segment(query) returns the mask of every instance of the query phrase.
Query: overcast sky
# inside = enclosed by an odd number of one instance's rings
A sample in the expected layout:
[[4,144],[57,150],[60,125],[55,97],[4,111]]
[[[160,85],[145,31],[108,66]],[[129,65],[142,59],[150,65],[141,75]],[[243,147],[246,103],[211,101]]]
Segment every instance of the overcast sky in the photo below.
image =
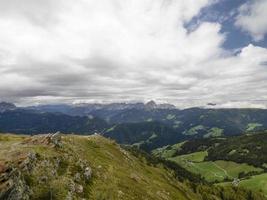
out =
[[200,106],[209,103],[216,103],[221,107],[256,107],[267,108],[267,0],[113,0],[0,0],[0,100],[13,102],[23,105],[42,103],[60,103],[134,101],[146,101],[152,99],[156,101],[173,103],[179,107]]

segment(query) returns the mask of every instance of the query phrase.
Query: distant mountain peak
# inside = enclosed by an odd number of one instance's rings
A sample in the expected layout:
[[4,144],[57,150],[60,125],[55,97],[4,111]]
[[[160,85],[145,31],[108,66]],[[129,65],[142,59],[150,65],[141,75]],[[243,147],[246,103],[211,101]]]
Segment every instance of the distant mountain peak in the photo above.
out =
[[150,109],[154,109],[157,108],[157,103],[156,105],[155,101],[152,100],[150,101],[145,104],[146,108]]
[[0,112],[4,112],[8,110],[12,110],[16,109],[16,108],[15,104],[7,102],[0,102]]
[[145,107],[148,109],[176,109],[176,107],[174,105],[165,103],[163,104],[157,104],[155,101],[151,100],[149,101],[145,104]]

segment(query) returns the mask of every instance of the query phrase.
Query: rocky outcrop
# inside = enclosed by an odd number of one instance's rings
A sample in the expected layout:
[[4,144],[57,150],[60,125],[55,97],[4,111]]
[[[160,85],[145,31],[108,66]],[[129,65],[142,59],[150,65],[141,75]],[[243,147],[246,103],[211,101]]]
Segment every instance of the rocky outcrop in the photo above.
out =
[[18,169],[14,168],[15,169],[11,168],[13,169],[8,169],[6,172],[1,174],[0,179],[1,184],[0,185],[0,199],[7,200],[26,200],[30,199],[30,194],[32,193],[29,187],[26,183],[22,176],[20,171]]
[[88,165],[85,169],[84,174],[85,181],[89,181],[91,178],[92,174],[92,170]]
[[55,145],[55,147],[62,147],[61,137],[61,133],[59,132],[55,132],[57,133],[52,134],[49,139],[51,143]]

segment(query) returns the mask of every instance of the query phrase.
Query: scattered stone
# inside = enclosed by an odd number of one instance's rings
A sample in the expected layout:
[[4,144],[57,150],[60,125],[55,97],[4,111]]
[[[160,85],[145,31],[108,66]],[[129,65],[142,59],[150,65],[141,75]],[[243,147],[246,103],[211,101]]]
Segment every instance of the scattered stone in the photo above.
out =
[[81,174],[80,173],[76,173],[74,177],[74,181],[76,182],[80,182],[81,180]]
[[118,192],[118,197],[121,198],[124,194],[120,189]]
[[90,167],[86,167],[85,169],[84,176],[86,181],[89,181],[91,179],[92,173],[92,169]]
[[141,179],[137,174],[133,173],[131,173],[130,178],[136,181],[136,182],[140,182],[141,180]]
[[239,185],[240,181],[240,179],[236,178],[235,177],[232,183],[233,186],[237,187]]
[[57,173],[55,169],[54,168],[51,172],[52,176],[55,177],[57,176]]
[[37,160],[37,156],[35,152],[30,152],[28,155],[29,160],[32,162],[33,162]]
[[75,186],[75,189],[76,193],[83,193],[83,186],[78,184]]
[[69,184],[69,191],[72,193],[76,192],[75,191],[75,184],[72,179]]

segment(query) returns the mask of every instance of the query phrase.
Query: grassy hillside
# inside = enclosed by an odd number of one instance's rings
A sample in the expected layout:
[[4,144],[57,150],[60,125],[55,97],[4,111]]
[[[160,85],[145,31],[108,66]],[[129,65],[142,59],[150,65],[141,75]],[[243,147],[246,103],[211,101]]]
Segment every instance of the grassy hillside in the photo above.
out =
[[[241,188],[242,187],[247,188],[256,191],[262,191],[267,197],[267,173],[263,173],[263,174],[252,176],[251,177],[247,179],[241,180],[239,184]],[[229,182],[225,182],[227,183],[223,183],[217,184],[223,186],[228,186],[232,184]]]
[[223,182],[219,185],[232,185],[233,180],[238,180],[237,184],[239,187],[243,187],[257,191],[263,191],[267,196],[267,183],[266,174],[267,162],[266,158],[267,148],[267,135],[264,131],[263,133],[257,133],[246,135],[232,137],[220,138],[199,139],[187,141],[170,146],[166,146],[155,150],[153,150],[153,154],[159,157],[176,162],[181,166],[189,170],[190,172],[201,175],[204,179],[210,182]]
[[227,199],[231,200],[238,199],[265,199],[261,194],[241,189],[229,187],[211,186],[200,184],[197,185],[188,181],[181,182],[174,178],[174,172],[162,164],[153,165],[144,157],[140,156],[136,156],[132,153],[122,148],[113,141],[104,138],[98,135],[90,136],[62,136],[56,135],[27,137],[29,136],[0,135],[0,199],[34,199],[38,200],[47,199],[92,199],[96,200],[113,199],[121,199],[125,200],[129,199],[168,200],[176,199],[183,200],[190,200]]

